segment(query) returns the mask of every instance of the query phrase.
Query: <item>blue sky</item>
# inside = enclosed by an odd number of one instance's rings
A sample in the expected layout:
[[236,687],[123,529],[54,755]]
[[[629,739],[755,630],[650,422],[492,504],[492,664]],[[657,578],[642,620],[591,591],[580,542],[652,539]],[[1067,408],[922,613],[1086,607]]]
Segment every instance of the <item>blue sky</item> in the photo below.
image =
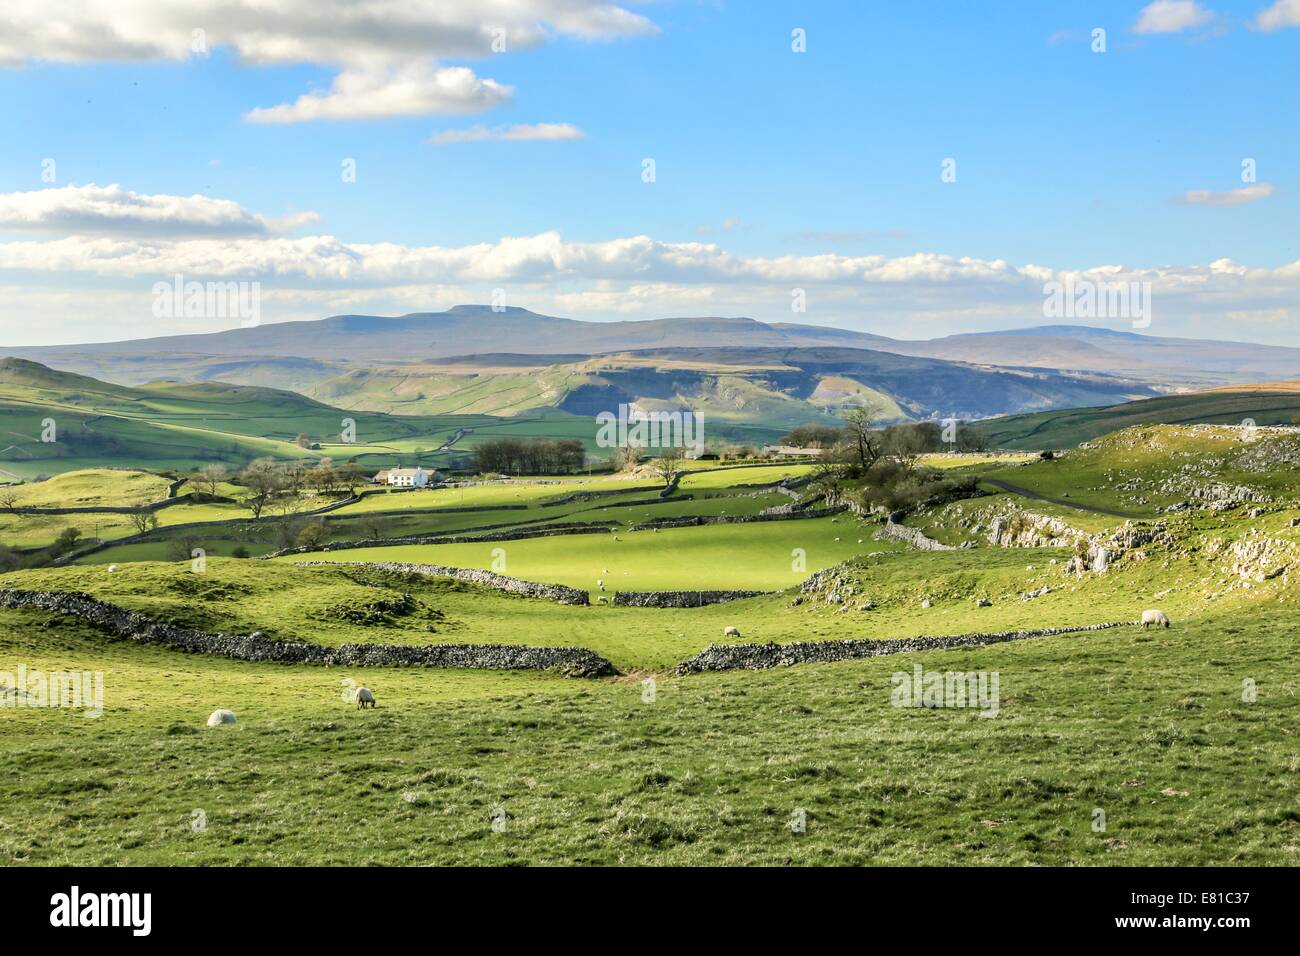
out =
[[[1154,280],[1160,319],[1149,332],[1296,343],[1300,205],[1300,2],[908,3],[624,3],[536,0],[501,54],[451,33],[493,30],[493,3],[443,3],[459,13],[429,27],[427,45],[395,49],[373,22],[295,30],[270,54],[224,24],[235,1],[159,0],[173,18],[123,26],[121,49],[96,47],[93,19],[64,3],[68,31],[86,30],[86,44],[60,47],[38,31],[40,3],[0,47],[0,116],[9,134],[0,167],[0,344],[88,340],[230,327],[219,316],[161,327],[141,310],[142,289],[183,267],[186,277],[261,281],[265,321],[311,318],[343,311],[407,312],[507,293],[512,304],[589,319],[719,314],[849,326],[909,337],[1041,323],[1042,275],[1119,267],[1119,275]],[[404,69],[465,69],[512,91],[445,98],[426,108],[385,97],[384,78],[338,108],[344,116],[258,123],[250,115],[329,88],[339,74],[382,77]],[[93,185],[145,197],[204,197],[278,223],[267,229],[211,233],[210,209],[162,210],[145,226],[117,198],[58,192]],[[566,123],[571,138],[430,143],[434,133]],[[176,47],[208,20],[206,56]],[[355,56],[346,29],[380,36]],[[37,329],[15,317],[23,305],[51,318]],[[311,237],[332,237],[338,248],[281,247]],[[808,312],[791,313],[792,288],[807,288]],[[806,53],[791,51],[793,29],[806,30]],[[956,160],[956,182],[941,182],[941,162]],[[356,160],[356,182],[341,180],[343,160]],[[1094,28],[1106,30],[1105,53],[1092,51]],[[1255,182],[1242,182],[1242,160],[1255,160]],[[642,182],[643,159],[655,160],[655,182]],[[505,249],[502,237],[546,237]]]

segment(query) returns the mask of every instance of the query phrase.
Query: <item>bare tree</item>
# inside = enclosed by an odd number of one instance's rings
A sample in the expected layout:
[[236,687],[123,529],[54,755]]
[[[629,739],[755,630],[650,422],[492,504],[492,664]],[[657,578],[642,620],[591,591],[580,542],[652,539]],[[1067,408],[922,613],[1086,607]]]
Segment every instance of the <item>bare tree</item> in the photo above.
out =
[[921,455],[931,450],[934,438],[938,430],[932,423],[925,422],[912,425],[904,425],[892,426],[886,430],[883,442],[883,452],[890,458],[898,462],[905,472],[910,473],[914,470]]
[[863,473],[870,469],[880,458],[883,452],[882,434],[874,428],[871,416],[867,409],[859,407],[851,410],[844,416],[848,450],[853,465],[858,472]]
[[332,494],[339,485],[339,476],[328,459],[323,459],[319,465],[307,474],[307,484],[326,494]]
[[836,458],[833,448],[825,448],[822,452],[813,468],[814,479],[812,483],[828,498],[836,498],[841,490],[843,475],[843,466]]
[[337,479],[339,484],[346,489],[351,497],[355,497],[359,486],[363,485],[369,477],[369,473],[364,467],[357,463],[347,463],[336,470]]
[[680,477],[684,472],[683,460],[684,452],[681,448],[665,449],[662,455],[651,462],[651,469],[655,475],[664,481],[666,487],[671,487]]
[[273,497],[270,502],[270,507],[279,514],[285,516],[295,516],[308,509],[308,499],[299,496],[291,491],[282,490]]
[[136,532],[141,534],[149,530],[156,529],[159,523],[157,516],[151,511],[145,507],[141,506],[132,510],[129,516],[129,519]]
[[282,489],[294,496],[299,495],[307,485],[310,468],[304,462],[296,461],[281,466],[282,484]]
[[228,474],[225,466],[218,463],[212,463],[201,468],[192,480],[199,488],[203,492],[211,496],[216,496],[220,485],[227,480]]
[[244,499],[245,506],[249,508],[254,519],[260,518],[265,508],[284,487],[281,469],[273,459],[261,458],[250,463],[239,475],[240,483],[250,492]]
[[0,492],[0,509],[7,513],[14,514],[18,514],[18,504],[20,497],[16,492],[8,491]]

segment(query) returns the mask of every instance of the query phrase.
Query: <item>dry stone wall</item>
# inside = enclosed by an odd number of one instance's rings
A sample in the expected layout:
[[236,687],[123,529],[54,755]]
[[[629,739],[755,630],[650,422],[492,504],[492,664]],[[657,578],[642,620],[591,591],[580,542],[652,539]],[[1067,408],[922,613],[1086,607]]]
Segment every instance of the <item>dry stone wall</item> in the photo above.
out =
[[978,633],[945,637],[924,637],[897,639],[836,640],[786,643],[711,645],[695,656],[677,665],[676,672],[682,675],[700,672],[742,669],[762,669],[808,663],[821,663],[942,649],[981,646],[1036,637],[1104,630],[1129,625],[1136,622],[1113,622],[1085,626],[1049,628],[1006,632]]
[[78,592],[49,592],[0,589],[0,607],[37,610],[75,617],[118,637],[149,645],[161,645],[180,652],[209,654],[251,662],[345,666],[410,666],[483,669],[526,669],[555,670],[574,677],[599,677],[618,673],[611,663],[588,649],[572,647],[535,647],[489,644],[397,645],[358,643],[327,647],[306,642],[292,642],[273,640],[257,632],[247,635],[228,635],[170,625]]

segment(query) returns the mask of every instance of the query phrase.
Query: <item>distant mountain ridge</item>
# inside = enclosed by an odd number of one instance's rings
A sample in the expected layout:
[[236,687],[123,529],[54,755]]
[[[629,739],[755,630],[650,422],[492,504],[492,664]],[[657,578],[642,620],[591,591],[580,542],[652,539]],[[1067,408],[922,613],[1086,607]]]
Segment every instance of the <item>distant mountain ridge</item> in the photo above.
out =
[[4,353],[128,385],[163,377],[193,379],[213,378],[300,389],[369,363],[425,362],[477,354],[551,355],[564,358],[659,348],[853,348],[979,364],[1108,373],[1167,390],[1300,377],[1300,349],[1247,343],[1162,337],[1112,329],[1059,325],[1005,331],[956,334],[930,340],[904,340],[853,330],[792,323],[766,323],[743,317],[699,317],[593,322],[543,315],[516,306],[497,311],[485,305],[460,305],[447,310],[392,317],[353,314],[208,333],[147,338],[123,342],[0,349]]

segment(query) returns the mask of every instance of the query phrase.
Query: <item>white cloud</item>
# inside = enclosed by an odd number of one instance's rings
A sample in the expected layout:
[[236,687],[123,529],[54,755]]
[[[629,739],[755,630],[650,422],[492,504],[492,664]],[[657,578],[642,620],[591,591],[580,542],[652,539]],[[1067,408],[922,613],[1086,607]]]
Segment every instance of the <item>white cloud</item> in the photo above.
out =
[[1187,192],[1175,198],[1174,201],[1182,204],[1220,206],[1233,206],[1246,204],[1265,199],[1271,196],[1276,189],[1272,184],[1260,183],[1222,192],[1216,192],[1208,190],[1196,190]]
[[321,119],[366,119],[390,116],[445,115],[483,112],[509,99],[514,90],[491,79],[481,79],[470,69],[463,67],[436,68],[424,63],[410,63],[396,70],[348,71],[336,76],[328,93],[303,94],[293,103],[252,110],[244,116],[249,122],[269,124],[293,123]]
[[1141,10],[1137,22],[1134,27],[1134,32],[1140,34],[1162,34],[1183,32],[1203,25],[1213,19],[1214,14],[1200,5],[1196,0],[1155,0]]
[[1300,0],[1277,0],[1273,5],[1259,12],[1253,25],[1258,29],[1266,31],[1273,31],[1284,28],[1300,26]]
[[183,196],[141,194],[127,190],[116,184],[101,187],[91,184],[83,186],[72,185],[35,191],[0,194],[0,230],[69,233],[84,235],[106,234],[168,237],[269,235],[319,221],[315,212],[298,213],[278,220],[250,212],[235,202],[201,195]]
[[[1192,333],[1228,338],[1295,338],[1278,323],[1280,314],[1300,328],[1300,260],[1274,268],[1256,268],[1225,259],[1199,265],[1146,268],[1114,264],[1067,271],[1029,263],[919,252],[900,256],[817,254],[768,257],[739,255],[709,241],[663,241],[643,234],[591,242],[567,241],[556,231],[459,246],[351,243],[330,235],[290,236],[274,234],[279,224],[231,202],[204,197],[142,196],[114,186],[90,186],[0,196],[0,229],[63,232],[59,237],[0,242],[0,313],[23,317],[0,331],[5,344],[82,341],[213,330],[182,320],[162,328],[147,310],[152,283],[179,273],[190,279],[260,281],[264,320],[302,319],[343,312],[401,313],[490,300],[494,289],[506,289],[510,302],[554,314],[582,316],[748,315],[767,320],[851,326],[912,339],[960,330],[1043,324],[1043,283],[1070,278],[1107,282],[1151,282],[1160,334]],[[795,288],[806,291],[808,313],[790,311]]]
[[277,123],[399,115],[462,114],[487,110],[509,97],[510,87],[479,77],[466,67],[452,69],[439,65],[445,59],[482,57],[534,47],[562,35],[594,40],[654,34],[658,30],[647,18],[604,0],[114,0],[5,0],[0,45],[0,66],[18,66],[35,61],[82,63],[182,60],[209,55],[217,46],[232,49],[244,63],[263,65],[314,64],[338,70],[328,93],[306,93],[294,102],[252,109],[247,115],[251,121]]
[[586,138],[583,131],[568,123],[538,123],[493,127],[477,126],[466,129],[442,131],[431,136],[427,142],[441,145],[468,142],[499,141],[578,140]]

